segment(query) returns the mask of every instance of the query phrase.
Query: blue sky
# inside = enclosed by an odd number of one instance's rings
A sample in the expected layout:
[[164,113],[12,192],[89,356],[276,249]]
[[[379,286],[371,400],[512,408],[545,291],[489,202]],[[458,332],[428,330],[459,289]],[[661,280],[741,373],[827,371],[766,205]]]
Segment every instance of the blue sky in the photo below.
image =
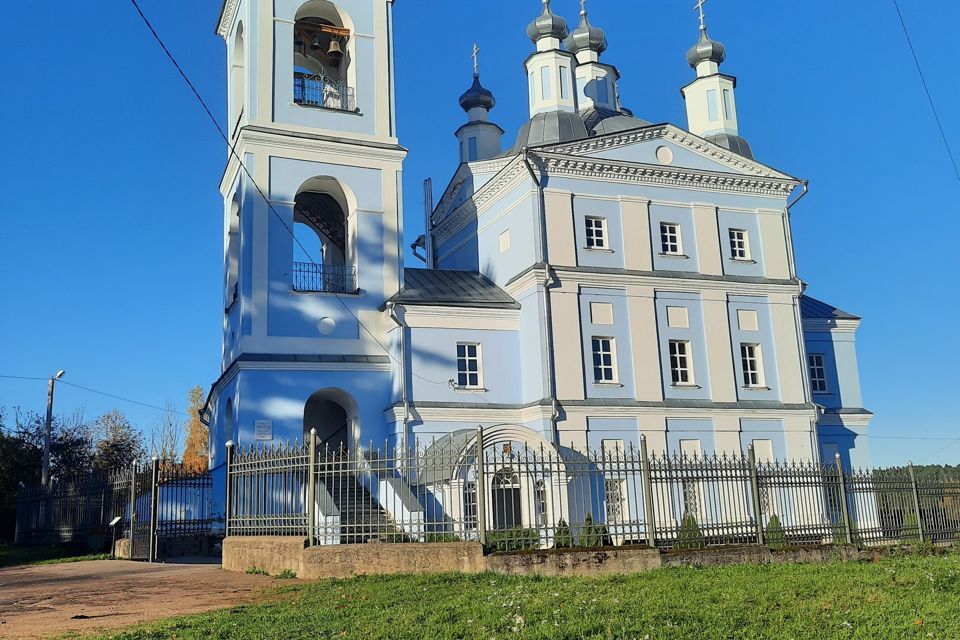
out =
[[[0,3],[0,66],[5,88],[0,110],[4,147],[0,203],[0,374],[44,377],[66,368],[68,381],[157,405],[172,401],[183,408],[189,386],[210,384],[219,374],[221,299],[221,210],[217,186],[226,156],[222,142],[128,3]],[[872,427],[874,464],[960,461],[960,443],[910,438],[960,438],[958,411],[952,397],[960,385],[960,312],[955,262],[960,192],[891,1],[839,3],[825,0],[712,0],[708,16],[712,34],[729,48],[724,71],[739,77],[738,104],[742,134],[750,140],[759,160],[811,181],[811,194],[794,210],[793,221],[800,275],[812,285],[809,293],[866,318],[858,337],[865,404],[878,414]],[[482,81],[498,97],[494,117],[512,139],[526,115],[526,89],[522,63],[532,48],[523,31],[540,6],[536,0],[491,0],[481,4],[433,0],[401,0],[395,9],[400,141],[411,150],[404,174],[408,244],[422,231],[422,181],[430,176],[441,190],[457,164],[454,131],[464,120],[456,99],[470,83],[472,42],[480,43]],[[604,59],[620,67],[623,102],[645,120],[686,124],[679,89],[693,77],[682,56],[698,35],[691,1],[629,3],[618,0],[590,0],[591,20],[607,30],[610,47]],[[225,110],[224,45],[213,33],[219,0],[141,0],[141,5],[221,119]],[[960,4],[948,0],[902,1],[904,13],[950,140],[960,154],[960,83],[956,81],[954,25],[960,22]],[[147,431],[159,419],[158,412],[62,385],[58,390],[57,411],[84,408],[90,418],[116,406]],[[44,382],[0,380],[0,405],[43,410]],[[579,10],[577,0],[555,0],[554,8],[573,22]]]

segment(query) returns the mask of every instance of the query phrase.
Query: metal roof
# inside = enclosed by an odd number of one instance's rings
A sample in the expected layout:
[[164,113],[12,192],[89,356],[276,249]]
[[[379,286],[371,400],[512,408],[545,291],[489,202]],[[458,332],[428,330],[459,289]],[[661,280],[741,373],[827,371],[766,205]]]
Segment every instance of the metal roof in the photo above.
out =
[[390,300],[397,304],[466,307],[493,307],[519,309],[520,305],[507,293],[479,272],[432,269],[420,269],[406,268],[405,273],[405,283],[403,289]]
[[803,318],[816,319],[837,319],[860,320],[860,317],[846,312],[807,295],[802,295],[800,299],[801,314]]

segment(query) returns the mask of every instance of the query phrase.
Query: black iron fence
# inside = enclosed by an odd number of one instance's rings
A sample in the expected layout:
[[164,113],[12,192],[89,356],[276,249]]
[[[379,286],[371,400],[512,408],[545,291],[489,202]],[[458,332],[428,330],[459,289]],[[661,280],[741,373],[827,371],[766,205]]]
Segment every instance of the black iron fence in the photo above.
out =
[[757,462],[751,448],[747,454],[697,457],[651,455],[645,445],[588,450],[485,441],[482,430],[462,432],[407,449],[391,447],[354,452],[318,448],[308,443],[228,452],[227,535],[304,536],[312,546],[377,541],[387,542],[480,541],[493,551],[641,544],[666,549],[756,543],[773,547],[842,543],[865,546],[902,543],[953,541],[960,535],[960,482],[916,481],[911,469],[843,471],[841,465],[810,462]]
[[357,276],[356,267],[340,265],[329,265],[297,262],[292,265],[292,282],[293,290],[299,292],[350,293],[357,291]]
[[325,75],[294,72],[294,102],[298,104],[347,111],[357,111],[355,89],[343,82],[337,81]]
[[16,539],[17,544],[50,544],[83,543],[92,548],[108,548],[114,536],[130,540],[130,555],[134,560],[161,561],[171,557],[216,555],[223,534],[223,521],[216,514],[211,473],[156,459],[148,463],[117,470],[92,474],[80,481],[20,489],[17,500]]

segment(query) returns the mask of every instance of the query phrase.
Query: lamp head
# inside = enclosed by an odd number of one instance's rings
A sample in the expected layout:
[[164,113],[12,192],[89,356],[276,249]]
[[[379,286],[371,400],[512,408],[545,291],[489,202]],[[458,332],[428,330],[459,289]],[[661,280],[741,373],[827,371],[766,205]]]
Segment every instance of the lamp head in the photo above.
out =
[[55,376],[54,378],[55,380],[59,380],[65,375],[65,371],[64,370],[60,370]]

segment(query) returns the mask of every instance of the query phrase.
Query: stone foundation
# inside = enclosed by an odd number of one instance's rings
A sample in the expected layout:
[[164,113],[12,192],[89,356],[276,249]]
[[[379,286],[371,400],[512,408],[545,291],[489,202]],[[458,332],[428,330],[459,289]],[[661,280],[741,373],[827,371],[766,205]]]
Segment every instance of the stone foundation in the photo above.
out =
[[360,575],[415,574],[455,572],[469,574],[488,572],[510,575],[585,576],[619,575],[640,573],[664,567],[701,567],[748,564],[824,563],[834,561],[854,561],[875,559],[885,554],[884,550],[875,549],[859,551],[853,546],[818,546],[772,551],[764,547],[738,546],[664,552],[642,546],[598,549],[549,550],[484,556],[480,543],[389,544],[377,543],[305,547],[305,539],[285,537],[230,537],[223,542],[223,569],[241,572],[254,568],[276,575],[291,570],[304,579],[343,578]]

